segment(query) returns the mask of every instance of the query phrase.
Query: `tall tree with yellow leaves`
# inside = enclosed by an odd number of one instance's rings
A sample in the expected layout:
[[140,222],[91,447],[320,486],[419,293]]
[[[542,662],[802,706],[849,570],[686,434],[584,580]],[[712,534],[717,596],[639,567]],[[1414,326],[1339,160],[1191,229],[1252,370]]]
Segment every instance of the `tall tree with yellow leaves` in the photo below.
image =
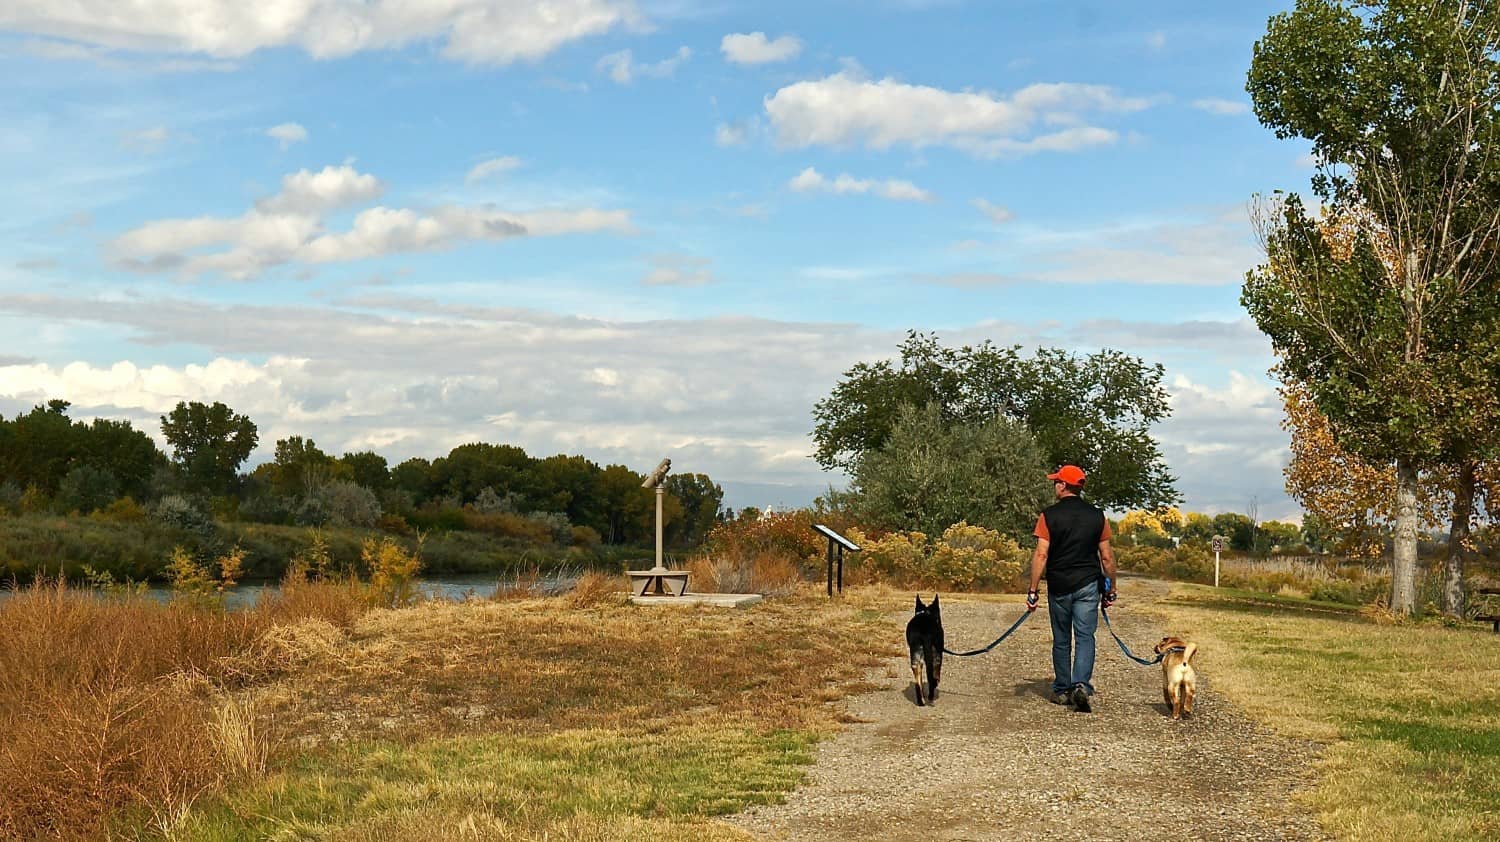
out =
[[[1312,187],[1337,218],[1355,209],[1367,212],[1349,255],[1339,256],[1295,195],[1281,201],[1262,226],[1269,261],[1247,277],[1241,300],[1259,327],[1269,335],[1285,369],[1307,388],[1318,409],[1328,417],[1339,445],[1376,463],[1395,462],[1396,509],[1391,608],[1409,614],[1415,605],[1418,472],[1424,467],[1477,461],[1492,452],[1489,393],[1500,364],[1500,261],[1500,5],[1455,0],[1298,0],[1295,10],[1274,16],[1254,50],[1247,86],[1260,121],[1281,136],[1307,139],[1321,165]],[[1384,259],[1377,242],[1386,241],[1395,260]]]

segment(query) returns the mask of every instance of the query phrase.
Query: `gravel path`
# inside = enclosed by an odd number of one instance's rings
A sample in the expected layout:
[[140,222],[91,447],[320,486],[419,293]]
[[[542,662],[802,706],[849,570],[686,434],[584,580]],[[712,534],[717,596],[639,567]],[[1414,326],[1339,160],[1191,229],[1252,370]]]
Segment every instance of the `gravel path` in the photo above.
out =
[[[882,689],[848,700],[848,711],[860,721],[821,745],[808,780],[781,805],[752,808],[727,820],[764,838],[799,840],[1143,840],[1161,838],[1207,840],[1325,840],[1314,818],[1292,802],[1293,793],[1309,784],[1318,746],[1278,738],[1250,720],[1214,690],[1210,652],[1200,656],[1197,715],[1174,723],[1161,697],[1161,669],[1128,662],[1100,623],[1093,714],[1050,704],[1050,638],[1045,602],[1036,615],[991,653],[968,658],[946,657],[939,697],[934,707],[916,707],[904,658],[869,676]],[[959,651],[985,645],[1013,622],[1020,605],[1000,605],[943,595],[943,616],[949,647]],[[1166,592],[1160,582],[1131,580],[1111,615],[1121,636],[1143,658],[1163,633],[1149,607]],[[900,636],[908,613],[891,614],[891,634]]]

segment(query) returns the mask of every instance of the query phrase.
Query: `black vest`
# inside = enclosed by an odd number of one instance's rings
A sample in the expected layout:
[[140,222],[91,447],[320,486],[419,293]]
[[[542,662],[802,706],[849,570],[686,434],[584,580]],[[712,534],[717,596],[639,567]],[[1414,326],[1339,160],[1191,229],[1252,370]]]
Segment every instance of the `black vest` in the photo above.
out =
[[1106,520],[1103,511],[1074,495],[1060,499],[1041,513],[1050,536],[1045,570],[1049,593],[1059,595],[1071,593],[1098,579],[1101,570],[1098,546],[1102,538]]

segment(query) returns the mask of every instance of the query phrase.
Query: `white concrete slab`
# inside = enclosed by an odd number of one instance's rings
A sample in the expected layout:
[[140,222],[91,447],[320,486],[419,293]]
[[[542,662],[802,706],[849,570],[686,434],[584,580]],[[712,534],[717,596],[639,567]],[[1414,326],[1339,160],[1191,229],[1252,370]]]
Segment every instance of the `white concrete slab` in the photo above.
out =
[[686,593],[680,596],[642,596],[630,594],[628,599],[631,603],[643,605],[692,605],[705,604],[720,607],[742,607],[762,601],[762,595],[757,594]]

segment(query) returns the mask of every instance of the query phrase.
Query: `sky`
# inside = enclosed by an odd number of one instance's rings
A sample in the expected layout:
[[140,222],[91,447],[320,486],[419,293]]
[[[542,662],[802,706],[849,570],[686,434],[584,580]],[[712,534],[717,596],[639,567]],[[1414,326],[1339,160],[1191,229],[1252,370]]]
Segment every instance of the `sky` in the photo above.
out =
[[1281,472],[1289,456],[1269,344],[1238,303],[1243,275],[1262,259],[1250,220],[1257,195],[1309,189],[1309,147],[1259,126],[1243,88],[1254,42],[1285,3],[702,0],[289,0],[249,4],[233,0],[6,0],[0,13],[0,339],[0,412],[11,417],[51,398],[71,400],[73,418],[118,417],[160,438],[159,417],[181,401],[224,402],[259,425],[261,444],[251,463],[269,460],[276,439],[301,434],[332,454],[373,449],[394,463],[476,441],[517,444],[536,457],[566,452],[647,472],[668,455],[676,471],[711,475],[733,507],[799,506],[847,480],[814,462],[811,409],[854,363],[892,357],[908,330],[936,333],[943,342],[1121,350],[1165,367],[1173,415],[1153,429],[1187,510],[1296,518]]

